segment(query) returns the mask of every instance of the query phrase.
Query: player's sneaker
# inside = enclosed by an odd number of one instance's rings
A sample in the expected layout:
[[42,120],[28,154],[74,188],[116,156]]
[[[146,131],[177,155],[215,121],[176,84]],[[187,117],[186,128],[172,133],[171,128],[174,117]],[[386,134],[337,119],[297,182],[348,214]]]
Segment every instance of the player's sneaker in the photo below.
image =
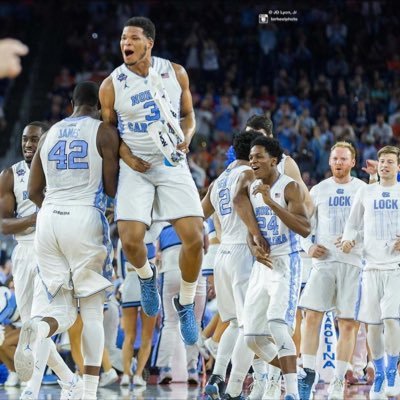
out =
[[172,375],[171,368],[167,367],[162,367],[164,368],[160,368],[158,382],[158,384],[163,384],[161,385],[168,384],[172,381]]
[[328,387],[328,400],[342,400],[344,399],[345,381],[336,377],[335,377]]
[[112,368],[107,372],[103,372],[100,377],[99,382],[99,387],[104,387],[112,384],[118,381],[118,375],[114,368]]
[[253,375],[253,381],[249,387],[251,391],[251,392],[247,398],[247,400],[260,400],[262,397],[266,387],[267,381],[267,376],[265,373],[262,378],[262,379],[257,380],[254,372]]
[[179,302],[179,297],[175,296],[172,300],[173,306],[177,312],[179,317],[180,323],[180,331],[182,339],[186,345],[193,345],[197,342],[198,338],[198,326],[195,315],[194,310],[194,303],[186,305],[181,305]]
[[150,266],[153,272],[153,277],[146,279],[142,279],[139,277],[140,286],[141,290],[141,306],[146,315],[150,316],[154,316],[158,313],[160,306],[160,298],[157,287],[156,278],[156,267],[150,262]]
[[20,381],[17,373],[15,372],[9,371],[9,373],[7,379],[4,383],[4,386],[9,387],[14,387],[19,385],[20,383]]
[[201,355],[205,360],[209,360],[210,354],[207,349],[204,342],[205,342],[206,339],[201,335],[199,335],[196,345]]
[[298,375],[298,387],[299,395],[302,400],[308,400],[311,398],[312,392],[312,388],[314,384],[316,372],[315,371],[308,368],[303,368],[305,369],[300,370],[300,372]]
[[21,397],[20,395],[19,400],[36,400],[36,395],[35,397],[33,391],[30,387],[26,387],[21,394]]
[[79,377],[76,375],[74,375],[73,381],[69,382],[65,382],[58,380],[58,382],[61,388],[60,399],[61,400],[80,400],[82,397],[84,389],[83,380]]
[[266,385],[266,387],[264,393],[262,397],[263,400],[272,400],[279,399],[281,395],[281,379],[282,381],[281,375],[277,380],[275,379],[268,379]]
[[205,389],[205,393],[213,400],[220,399],[223,394],[224,394],[226,385],[224,379],[219,375],[212,374],[209,379],[206,385]]
[[188,371],[188,377],[187,381],[189,385],[198,385],[199,383],[199,375],[197,369],[193,368],[190,368]]
[[220,398],[223,400],[245,400],[245,399],[242,394],[238,395],[239,396],[232,397],[230,394],[226,393]]
[[290,393],[284,396],[284,400],[298,400],[300,399],[297,395]]
[[123,374],[123,375],[120,382],[120,386],[130,386],[130,376],[126,374]]
[[371,387],[369,395],[370,400],[377,400],[386,399],[387,397],[385,393],[385,375],[382,373],[377,373],[376,372],[374,381],[372,386]]
[[142,386],[146,387],[147,386],[147,382],[143,379],[143,377],[138,375],[134,375],[133,378],[133,384],[136,386]]
[[211,354],[214,359],[216,359],[217,355],[218,347],[218,343],[213,340],[212,337],[210,337],[204,341],[204,344],[209,353]]
[[386,381],[385,394],[389,397],[397,397],[400,393],[400,376],[396,368],[391,370],[387,370],[386,373]]

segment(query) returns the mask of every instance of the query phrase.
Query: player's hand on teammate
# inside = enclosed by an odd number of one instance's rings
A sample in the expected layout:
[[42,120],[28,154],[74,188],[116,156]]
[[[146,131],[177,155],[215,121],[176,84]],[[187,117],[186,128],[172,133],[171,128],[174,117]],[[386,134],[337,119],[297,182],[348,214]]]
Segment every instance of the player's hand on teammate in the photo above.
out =
[[189,153],[189,145],[186,141],[182,141],[184,142],[180,143],[177,145],[177,149],[185,154]]
[[150,169],[151,165],[152,164],[142,159],[141,158],[131,154],[131,156],[129,157],[125,157],[123,160],[126,164],[134,170],[140,172],[145,172]]
[[366,160],[366,167],[362,167],[362,170],[368,174],[371,175],[377,174],[378,170],[378,162],[379,161],[367,159],[369,160]]
[[253,246],[252,253],[256,260],[257,261],[262,264],[266,266],[271,269],[273,268],[272,261],[270,257],[264,250],[257,246]]
[[251,194],[255,195],[259,193],[262,195],[263,199],[263,200],[266,204],[270,204],[272,200],[270,194],[270,186],[265,184],[259,184],[253,189],[253,193]]
[[0,78],[13,78],[20,74],[21,70],[22,70],[20,58],[21,56],[25,56],[29,51],[28,47],[24,44],[18,40],[14,39],[4,39],[0,41]]
[[309,255],[313,258],[322,259],[326,258],[329,252],[329,250],[324,246],[319,244],[315,244],[311,246],[308,252]]
[[342,236],[339,236],[334,243],[337,248],[340,249],[342,244]]
[[354,240],[350,241],[348,240],[346,240],[342,242],[341,249],[343,252],[347,254],[350,253],[350,252],[355,245],[355,241]]

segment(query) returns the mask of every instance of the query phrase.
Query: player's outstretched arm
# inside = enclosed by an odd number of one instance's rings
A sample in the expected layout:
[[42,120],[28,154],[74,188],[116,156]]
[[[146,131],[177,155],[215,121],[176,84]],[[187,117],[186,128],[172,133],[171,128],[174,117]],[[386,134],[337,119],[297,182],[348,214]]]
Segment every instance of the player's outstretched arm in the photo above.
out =
[[215,210],[213,206],[210,198],[211,194],[211,192],[214,182],[212,182],[209,186],[206,194],[202,200],[202,205],[204,216],[205,219],[209,218],[213,213],[214,215]]
[[184,67],[178,64],[172,64],[174,69],[177,79],[181,87],[182,92],[181,97],[181,102],[180,113],[181,117],[180,124],[185,137],[185,142],[178,145],[177,147],[180,151],[188,152],[190,143],[195,132],[195,116],[193,107],[192,96],[189,87],[189,80],[188,75]]
[[20,218],[16,218],[15,215],[16,201],[13,190],[14,186],[14,178],[12,168],[6,168],[0,175],[0,215],[3,219],[0,222],[0,232],[5,235],[10,234],[16,234],[34,226],[36,222],[36,213]]
[[103,183],[106,194],[111,197],[115,197],[117,189],[119,165],[119,138],[118,133],[115,127],[107,123],[103,122],[99,127],[97,138],[97,146],[99,153],[103,159]]
[[28,183],[28,195],[29,199],[33,202],[40,208],[42,205],[45,196],[44,192],[46,185],[46,180],[42,164],[41,157],[41,149],[45,140],[47,136],[47,132],[41,136],[38,147],[32,161],[30,171],[30,175]]

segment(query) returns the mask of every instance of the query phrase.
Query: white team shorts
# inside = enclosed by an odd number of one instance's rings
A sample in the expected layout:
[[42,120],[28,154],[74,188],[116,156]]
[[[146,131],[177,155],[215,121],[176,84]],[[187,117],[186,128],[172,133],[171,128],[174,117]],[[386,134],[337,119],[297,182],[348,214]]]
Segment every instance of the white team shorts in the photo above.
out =
[[237,318],[240,327],[243,322],[243,313],[244,301],[249,282],[254,259],[247,244],[230,245],[220,244],[215,260],[214,281],[217,303],[217,307],[222,321],[228,321]]
[[244,335],[271,336],[271,334],[268,326],[270,321],[279,321],[287,324],[291,335],[294,332],[296,319],[296,312],[300,289],[302,263],[299,253],[291,253],[293,254],[282,256],[272,257],[273,268],[271,269],[256,261],[253,267],[245,300],[243,321],[244,323]]
[[29,320],[31,316],[32,302],[34,298],[34,284],[31,283],[35,281],[37,274],[37,265],[33,242],[34,241],[21,241],[15,247],[12,254],[13,276],[17,306],[19,311],[22,323]]
[[369,324],[381,324],[384,319],[400,319],[400,269],[386,270],[367,270],[362,272],[360,281],[355,313],[355,320]]
[[137,307],[141,306],[141,299],[140,284],[138,276],[136,271],[128,271],[122,285],[120,289],[121,295],[122,308]]
[[322,312],[335,310],[336,317],[344,319],[354,319],[355,315],[355,307],[357,299],[358,285],[361,268],[350,264],[338,262],[327,262],[313,265],[309,279],[300,298],[299,304],[299,308]]
[[213,244],[211,245],[210,245],[206,254],[204,255],[202,265],[202,275],[205,276],[209,276],[214,274],[215,262],[216,257],[219,246],[219,244]]
[[138,172],[132,169],[121,160],[118,186],[115,209],[115,220],[138,221],[150,226],[153,221],[168,221],[186,217],[204,217],[198,192],[188,167],[186,164],[179,165],[175,167],[169,167],[159,162],[153,163],[152,167],[147,171],[143,173]]
[[110,259],[112,249],[109,237],[109,227],[104,214],[94,207],[86,206],[64,206],[46,205],[38,212],[35,242],[35,249],[39,270],[40,277],[44,283],[49,296],[54,297],[61,288],[72,291],[75,298],[86,297],[113,286],[110,281],[112,273]]

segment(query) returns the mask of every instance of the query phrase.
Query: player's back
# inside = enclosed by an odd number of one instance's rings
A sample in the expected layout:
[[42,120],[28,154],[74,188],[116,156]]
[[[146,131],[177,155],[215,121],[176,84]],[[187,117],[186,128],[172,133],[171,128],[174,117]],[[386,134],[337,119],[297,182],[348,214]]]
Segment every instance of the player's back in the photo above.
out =
[[55,124],[48,132],[40,152],[41,159],[46,179],[46,192],[44,204],[92,206],[104,210],[104,199],[102,175],[102,158],[99,153],[96,142],[98,130],[101,122],[88,116],[67,118]]
[[247,228],[235,210],[233,204],[233,198],[236,188],[238,180],[242,172],[246,170],[252,170],[248,165],[240,165],[236,166],[230,166],[218,177],[213,186],[210,199],[221,223],[221,244],[246,244]]

